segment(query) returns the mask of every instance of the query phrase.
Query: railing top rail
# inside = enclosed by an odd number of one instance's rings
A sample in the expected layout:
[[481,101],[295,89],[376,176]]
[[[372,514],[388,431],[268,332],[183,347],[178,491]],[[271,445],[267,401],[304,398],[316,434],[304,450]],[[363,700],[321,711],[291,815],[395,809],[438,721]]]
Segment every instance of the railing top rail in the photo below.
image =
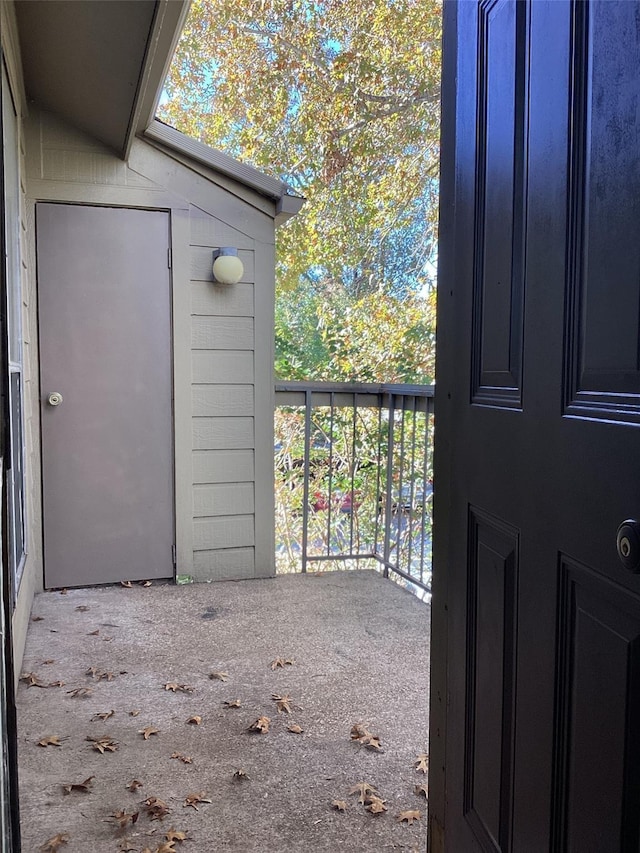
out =
[[435,385],[419,385],[383,383],[370,383],[315,381],[292,381],[275,382],[275,392],[306,392],[360,394],[386,394],[434,398]]

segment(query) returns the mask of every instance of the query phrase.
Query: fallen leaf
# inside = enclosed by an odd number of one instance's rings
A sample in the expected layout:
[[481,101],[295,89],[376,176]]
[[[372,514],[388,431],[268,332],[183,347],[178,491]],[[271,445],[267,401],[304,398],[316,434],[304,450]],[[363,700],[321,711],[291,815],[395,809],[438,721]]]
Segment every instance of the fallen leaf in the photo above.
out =
[[303,733],[303,731],[302,727],[296,724],[290,724],[287,726],[287,730],[292,733],[299,734]]
[[63,790],[66,794],[70,794],[73,791],[77,791],[85,793],[89,793],[93,783],[94,776],[90,776],[81,783],[72,783],[63,785]]
[[90,607],[86,605],[80,605],[76,606],[75,610],[80,612],[84,612],[89,611]]
[[172,842],[166,841],[160,844],[156,849],[155,853],[176,853],[175,842],[171,841]]
[[38,687],[45,688],[49,685],[43,682],[42,682],[37,674],[33,672],[27,673],[22,673],[20,677],[20,681],[27,683],[27,687],[37,686]]
[[423,794],[426,799],[428,799],[428,784],[422,784],[420,785],[414,785],[414,793],[419,796],[419,795]]
[[228,673],[221,671],[214,671],[209,674],[209,680],[218,680],[224,682],[228,681]]
[[179,831],[172,827],[166,832],[165,837],[167,842],[172,843],[177,841],[181,842],[187,839],[187,833],[183,831]]
[[352,740],[362,744],[367,748],[379,752],[384,752],[378,736],[371,733],[361,723],[357,723],[352,726],[350,734]]
[[96,738],[87,735],[86,740],[93,744],[92,748],[102,754],[109,752],[116,752],[119,744],[108,737]]
[[121,839],[118,845],[118,849],[119,853],[136,853],[138,847],[133,845],[129,839]]
[[350,795],[358,793],[359,795],[359,803],[364,804],[368,795],[371,794],[376,794],[376,789],[367,782],[363,781],[358,783],[349,790]]
[[175,682],[168,682],[170,683],[165,683],[164,687],[165,691],[192,693],[194,690],[194,688],[185,684],[179,684]]
[[60,594],[62,595],[66,595],[68,594],[68,590],[65,588],[64,588],[60,590]]
[[170,757],[172,759],[177,759],[181,761],[186,764],[193,764],[191,756],[186,756],[178,752],[174,752]]
[[115,638],[112,636],[106,636],[108,637],[103,637],[103,642],[110,642]]
[[50,665],[56,662],[55,661],[54,659],[47,659],[42,661],[42,665]]
[[188,724],[197,725],[200,725],[202,721],[202,717],[198,715],[194,715],[190,717],[186,720],[187,725]]
[[117,823],[119,828],[122,829],[126,827],[128,823],[135,824],[137,821],[139,816],[139,812],[135,812],[129,813],[124,810],[120,810],[113,813],[108,817],[112,818]]
[[240,700],[236,698],[236,699],[225,701],[223,703],[224,706],[228,708],[240,708],[241,704]]
[[272,700],[276,701],[277,705],[277,709],[278,713],[286,712],[287,713],[291,713],[291,704],[290,706],[291,697],[287,694],[280,695],[278,694],[272,694]]
[[365,809],[373,814],[380,814],[388,810],[385,804],[386,801],[379,797],[373,795],[369,795],[366,799]]
[[139,788],[143,786],[142,782],[136,779],[132,779],[125,787],[131,792],[136,792]]
[[140,713],[140,709],[135,709],[128,712],[129,716],[133,717],[137,717]]
[[137,733],[143,734],[143,740],[148,740],[151,735],[159,734],[160,730],[153,726],[147,726],[147,727]]
[[44,853],[57,853],[61,846],[67,844],[70,839],[69,833],[63,832],[65,833],[60,833],[51,838],[42,845],[40,849]]
[[91,688],[85,687],[80,687],[66,692],[74,698],[87,698],[92,695],[93,691]]
[[429,757],[428,753],[420,753],[414,763],[415,770],[420,771],[426,774],[428,773]]
[[295,664],[295,659],[287,659],[279,657],[272,661],[270,665],[272,670],[274,671],[278,668],[283,668],[288,665],[290,666]]
[[36,615],[31,617],[31,621],[35,622],[44,621],[44,617],[38,616],[40,615]]
[[350,734],[352,740],[360,741],[366,738],[369,734],[365,727],[361,724],[357,723],[352,726]]
[[87,634],[90,636],[95,636],[99,635],[100,631],[101,630],[97,629]]
[[265,716],[261,716],[251,725],[250,725],[248,730],[251,732],[267,733],[269,731],[269,727],[271,720]]
[[45,736],[39,741],[37,745],[41,747],[55,746],[60,747],[62,746],[59,736]]
[[208,798],[207,792],[203,791],[202,792],[189,794],[185,799],[183,807],[190,807],[197,811],[198,811],[197,804],[208,803],[212,803],[212,800]]
[[150,797],[143,802],[150,820],[162,820],[166,815],[170,813],[170,809],[166,803],[158,798],[154,797]]
[[422,816],[420,810],[406,810],[397,815],[397,820],[401,822],[406,821],[408,825],[412,825],[415,820],[420,820]]
[[381,746],[379,738],[376,736],[370,736],[364,744],[366,748],[375,751],[380,752],[384,752],[384,750]]
[[152,582],[149,580],[145,581],[140,581],[139,584],[141,586],[147,588],[152,586]]
[[128,581],[122,581],[120,582],[122,587],[128,588],[132,588],[133,585],[132,582],[127,580]]
[[97,720],[105,721],[111,717],[115,715],[115,711],[113,709],[108,712],[103,712],[94,714],[90,721],[99,721]]
[[56,680],[58,681],[53,681],[48,683],[45,687],[60,687],[65,686],[65,683],[60,680]]
[[251,779],[243,768],[238,768],[234,773],[232,778],[236,781],[243,781]]
[[332,801],[332,806],[337,810],[342,812],[346,811],[347,807],[347,803],[345,801],[341,800],[336,800]]

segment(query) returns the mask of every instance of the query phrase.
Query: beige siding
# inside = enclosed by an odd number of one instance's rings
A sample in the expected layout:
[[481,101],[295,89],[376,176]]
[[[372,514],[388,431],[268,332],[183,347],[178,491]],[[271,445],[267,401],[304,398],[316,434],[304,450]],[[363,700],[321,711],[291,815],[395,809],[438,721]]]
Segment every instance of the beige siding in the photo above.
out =
[[[54,117],[34,110],[27,123],[26,233],[30,234],[29,263],[35,262],[34,217],[38,200],[165,209],[170,211],[173,258],[173,318],[177,572],[202,580],[266,576],[274,573],[273,512],[273,384],[274,218],[265,214],[265,198],[255,199],[245,187],[235,194],[139,139],[134,142],[128,163]],[[36,503],[30,515],[40,543],[39,445],[35,295],[35,279],[32,274],[25,290],[27,323],[30,373],[29,443],[33,472],[30,500]],[[245,271],[241,282],[230,287],[214,283],[211,272],[213,250],[224,245],[237,246]],[[33,576],[42,577],[41,553]]]
[[9,80],[18,116],[18,131],[20,182],[20,216],[23,358],[23,399],[25,474],[26,556],[13,619],[14,664],[17,678],[20,672],[23,651],[34,592],[42,588],[41,515],[39,417],[38,347],[36,322],[35,265],[33,246],[34,224],[31,208],[27,200],[27,177],[25,127],[26,104],[13,4],[0,2],[0,31]]

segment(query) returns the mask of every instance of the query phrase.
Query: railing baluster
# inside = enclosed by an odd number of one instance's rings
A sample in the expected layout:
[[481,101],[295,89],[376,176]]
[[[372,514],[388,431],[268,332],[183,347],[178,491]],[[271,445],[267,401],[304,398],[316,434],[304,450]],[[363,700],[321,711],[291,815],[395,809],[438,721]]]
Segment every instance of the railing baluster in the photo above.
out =
[[308,546],[309,493],[310,461],[311,431],[312,391],[308,389],[305,393],[305,423],[304,427],[303,494],[303,520],[302,543],[302,572],[306,573],[307,568]]
[[384,577],[389,578],[389,568],[391,544],[392,502],[393,478],[393,464],[395,421],[395,396],[389,393],[388,413],[389,411],[388,426],[387,461],[386,474],[385,524],[384,553],[384,566],[383,571]]

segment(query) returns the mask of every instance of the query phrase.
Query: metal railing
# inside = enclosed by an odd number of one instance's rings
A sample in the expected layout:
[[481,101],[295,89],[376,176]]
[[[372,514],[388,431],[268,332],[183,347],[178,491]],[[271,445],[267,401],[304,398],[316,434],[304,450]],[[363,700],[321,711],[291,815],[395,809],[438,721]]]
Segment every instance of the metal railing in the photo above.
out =
[[346,568],[358,567],[365,561],[424,595],[431,589],[433,386],[314,382],[284,382],[276,384],[275,442],[276,528],[276,562],[278,572],[307,571],[308,564],[341,561]]

